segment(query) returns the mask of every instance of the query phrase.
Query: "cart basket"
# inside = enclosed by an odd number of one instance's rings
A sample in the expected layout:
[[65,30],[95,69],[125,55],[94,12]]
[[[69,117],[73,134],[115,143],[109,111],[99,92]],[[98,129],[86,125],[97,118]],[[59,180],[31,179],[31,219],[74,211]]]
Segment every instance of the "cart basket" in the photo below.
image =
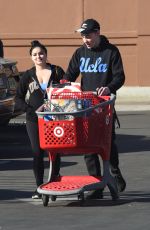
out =
[[[96,153],[100,154],[103,160],[108,160],[110,151],[112,131],[112,120],[114,103],[115,99],[115,95],[107,96],[98,96],[92,92],[72,92],[68,93],[63,93],[59,95],[52,95],[52,99],[60,99],[60,98],[72,100],[72,99],[91,100],[91,107],[72,112],[50,112],[44,111],[44,105],[39,108],[36,112],[38,117],[39,130],[40,144],[41,148],[55,153],[72,154]],[[48,120],[44,119],[48,114],[52,119]]]

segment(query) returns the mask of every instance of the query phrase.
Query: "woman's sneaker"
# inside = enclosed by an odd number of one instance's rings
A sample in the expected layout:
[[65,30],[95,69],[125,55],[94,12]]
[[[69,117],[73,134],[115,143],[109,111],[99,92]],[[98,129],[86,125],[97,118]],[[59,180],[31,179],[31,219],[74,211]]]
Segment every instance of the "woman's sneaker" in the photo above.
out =
[[32,198],[33,199],[41,199],[42,197],[42,195],[37,192],[37,190],[33,193]]

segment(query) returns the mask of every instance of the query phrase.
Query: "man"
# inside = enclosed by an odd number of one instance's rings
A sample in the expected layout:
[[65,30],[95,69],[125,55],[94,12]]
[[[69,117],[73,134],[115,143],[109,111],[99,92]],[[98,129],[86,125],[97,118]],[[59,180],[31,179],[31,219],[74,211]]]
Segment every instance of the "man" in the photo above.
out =
[[[64,78],[69,81],[74,82],[78,77],[81,73],[81,86],[83,91],[93,91],[97,90],[98,94],[103,96],[105,95],[116,94],[116,91],[124,84],[125,78],[122,61],[118,48],[110,43],[105,36],[100,35],[100,25],[96,20],[92,19],[87,19],[82,23],[81,28],[75,31],[80,32],[83,41],[83,45],[75,51],[69,63],[69,65]],[[125,191],[126,183],[121,174],[119,167],[118,150],[115,141],[115,115],[113,120],[112,139],[110,159],[111,171],[116,177],[119,191]],[[99,158],[97,154],[85,154],[85,160],[89,174],[95,176],[101,176],[100,163]],[[89,194],[88,198],[93,199],[103,198],[103,194],[101,190],[96,190]]]

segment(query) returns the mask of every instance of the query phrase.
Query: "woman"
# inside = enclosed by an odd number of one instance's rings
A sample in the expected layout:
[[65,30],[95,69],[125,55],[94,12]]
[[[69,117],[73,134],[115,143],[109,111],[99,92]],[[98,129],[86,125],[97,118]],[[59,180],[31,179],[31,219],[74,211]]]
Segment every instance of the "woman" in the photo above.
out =
[[[30,55],[32,60],[35,66],[25,72],[20,81],[19,84],[16,95],[16,107],[22,109],[26,114],[26,126],[28,135],[30,140],[33,153],[33,169],[37,187],[43,183],[44,171],[44,150],[41,149],[39,144],[38,123],[38,119],[35,111],[42,105],[46,96],[46,88],[50,86],[51,83],[58,83],[63,78],[64,72],[62,68],[58,66],[51,64],[47,62],[47,50],[45,46],[38,41],[31,41]],[[54,170],[54,176],[57,176],[59,174],[60,164],[60,157],[57,155]],[[36,190],[31,197],[34,199],[38,199],[42,196]]]

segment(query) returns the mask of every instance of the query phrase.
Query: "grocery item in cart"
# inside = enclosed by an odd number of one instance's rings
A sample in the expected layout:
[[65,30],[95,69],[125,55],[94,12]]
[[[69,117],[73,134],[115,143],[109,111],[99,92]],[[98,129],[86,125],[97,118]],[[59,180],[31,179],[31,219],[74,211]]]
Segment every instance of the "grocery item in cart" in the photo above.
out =
[[[62,88],[55,88],[51,87],[47,89],[47,93],[48,97],[50,111],[53,112],[74,112],[78,110],[78,100],[76,99],[64,99],[63,96],[64,93],[73,92],[81,92],[81,90],[80,83],[72,83],[71,81],[70,85],[66,85]],[[52,95],[58,95],[61,96],[57,99],[53,99]],[[62,94],[62,99],[61,97]]]
[[[49,107],[51,108],[50,111],[57,112],[73,112],[88,108],[92,106],[92,100],[90,99],[83,99],[77,98],[77,96],[76,95],[74,99],[71,94],[69,99],[67,99],[63,96],[66,96],[67,93],[80,93],[82,94],[80,83],[78,83],[70,82],[70,85],[68,85],[68,84],[63,87],[51,87],[47,89],[47,93],[49,102],[51,106]],[[80,96],[81,98],[81,95]]]
[[79,92],[83,91],[81,89],[80,83],[78,83],[70,82],[70,85],[66,85],[63,87],[58,88],[54,87],[55,88],[51,87],[47,88],[47,93],[48,99],[51,99],[53,94],[62,95],[60,94],[71,92]]
[[52,99],[50,103],[51,103],[51,111],[54,112],[73,112],[77,111],[77,100],[73,99]]

